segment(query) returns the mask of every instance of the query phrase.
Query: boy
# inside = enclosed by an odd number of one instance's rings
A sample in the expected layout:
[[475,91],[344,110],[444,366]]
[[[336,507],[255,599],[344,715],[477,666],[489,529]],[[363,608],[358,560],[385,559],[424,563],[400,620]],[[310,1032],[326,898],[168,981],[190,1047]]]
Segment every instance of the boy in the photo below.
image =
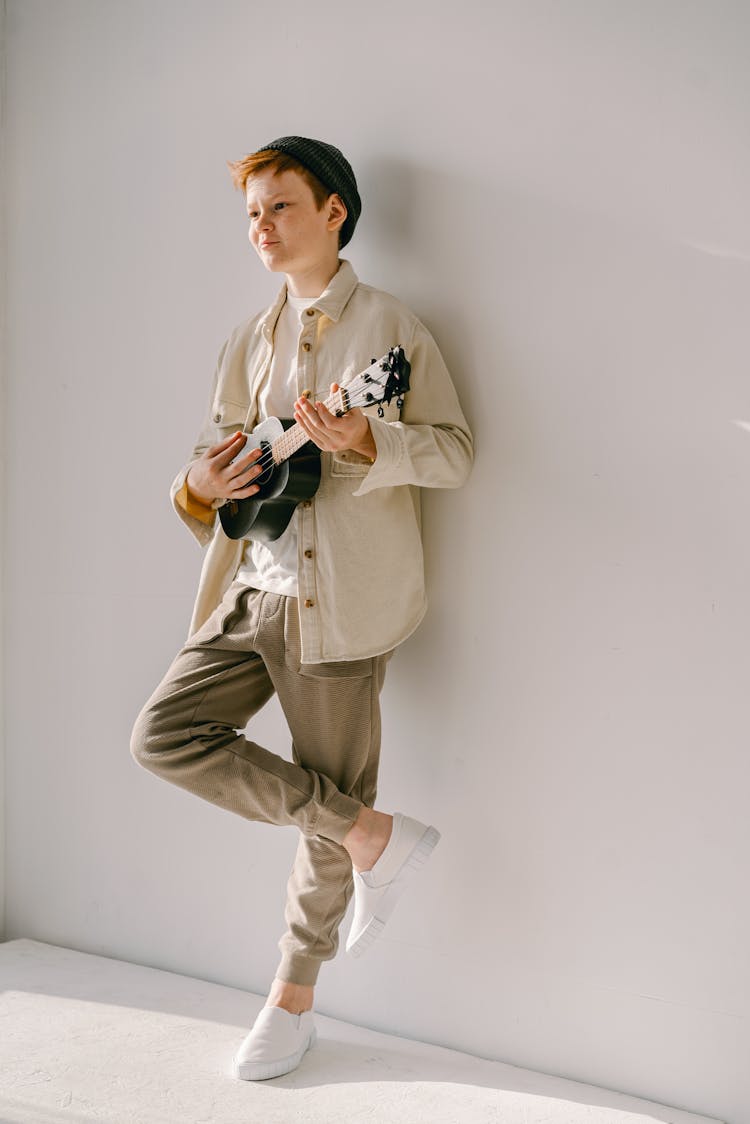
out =
[[[308,137],[282,137],[230,166],[235,185],[246,193],[250,241],[268,270],[285,274],[285,285],[272,307],[237,327],[220,351],[206,421],[188,463],[171,486],[174,508],[202,545],[208,545],[188,640],[137,720],[130,748],[139,765],[247,819],[297,826],[301,834],[288,889],[281,962],[264,1008],[234,1058],[234,1073],[241,1079],[262,1080],[293,1070],[314,1040],[313,989],[321,963],[336,954],[338,928],[354,889],[354,917],[346,950],[358,956],[377,938],[409,876],[428,858],[440,834],[414,818],[374,811],[380,737],[379,697],[388,660],[395,647],[418,626],[425,609],[418,487],[459,487],[470,470],[473,443],[447,371],[433,339],[414,315],[393,297],[359,283],[350,264],[338,256],[351,237],[362,209],[354,173],[339,149]],[[291,415],[321,454],[321,480],[316,494],[300,503],[283,533],[272,542],[227,537],[216,509],[258,494],[261,449],[246,436],[261,418]],[[409,390],[391,402],[338,414],[320,401],[396,346],[402,346],[411,365]],[[294,738],[290,762],[237,733],[276,691]]]

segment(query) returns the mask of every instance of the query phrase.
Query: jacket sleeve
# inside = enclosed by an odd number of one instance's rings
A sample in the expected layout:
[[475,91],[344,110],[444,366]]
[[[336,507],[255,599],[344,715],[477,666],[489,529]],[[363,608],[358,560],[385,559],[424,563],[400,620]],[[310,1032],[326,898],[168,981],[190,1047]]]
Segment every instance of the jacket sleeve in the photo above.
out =
[[214,501],[212,505],[203,504],[190,494],[187,484],[187,474],[193,463],[202,456],[205,451],[217,442],[217,431],[212,415],[213,405],[221,366],[229,341],[226,341],[221,349],[212,381],[210,398],[204,421],[188,462],[182,467],[172,483],[170,491],[171,502],[177,514],[202,546],[206,546],[213,537],[216,518],[215,511],[224,501],[220,499]]
[[457,488],[467,479],[473,460],[473,440],[448,371],[434,339],[421,322],[417,321],[406,354],[411,365],[410,382],[399,421],[390,421],[370,415],[369,420],[378,454],[355,495],[364,495],[376,488],[403,485],[443,488]]

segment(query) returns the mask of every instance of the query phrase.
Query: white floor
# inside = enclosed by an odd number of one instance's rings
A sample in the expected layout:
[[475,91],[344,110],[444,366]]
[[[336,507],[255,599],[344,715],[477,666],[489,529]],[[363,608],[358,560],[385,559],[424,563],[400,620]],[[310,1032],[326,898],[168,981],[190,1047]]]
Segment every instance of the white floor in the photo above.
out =
[[486,1124],[699,1124],[708,1118],[569,1081],[356,1027],[317,1015],[318,1042],[294,1073],[265,1083],[239,1082],[231,1076],[231,1056],[264,1002],[260,996],[174,974],[20,938],[0,944],[0,1121],[4,1124],[233,1124]]

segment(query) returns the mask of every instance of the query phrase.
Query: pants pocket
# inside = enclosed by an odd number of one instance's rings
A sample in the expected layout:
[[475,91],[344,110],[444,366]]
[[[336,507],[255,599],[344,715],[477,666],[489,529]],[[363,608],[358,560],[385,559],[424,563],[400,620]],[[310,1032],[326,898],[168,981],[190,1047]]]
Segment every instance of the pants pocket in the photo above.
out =
[[233,582],[227,590],[218,606],[199,629],[189,638],[188,646],[201,646],[209,644],[221,638],[227,631],[235,620],[239,618],[244,610],[244,606],[242,602],[243,594],[249,592],[249,587],[240,582]]
[[373,669],[373,657],[348,661],[340,661],[309,664],[300,663],[298,668],[299,674],[311,678],[323,679],[334,678],[364,678],[372,675]]

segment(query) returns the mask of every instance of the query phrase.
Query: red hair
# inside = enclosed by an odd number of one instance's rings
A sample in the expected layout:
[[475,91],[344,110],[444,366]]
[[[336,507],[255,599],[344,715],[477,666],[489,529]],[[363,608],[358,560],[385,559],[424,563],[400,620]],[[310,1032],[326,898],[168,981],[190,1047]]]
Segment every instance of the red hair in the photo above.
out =
[[227,161],[234,187],[245,192],[247,180],[250,176],[269,169],[276,175],[288,170],[293,170],[301,176],[312,190],[318,210],[322,209],[327,198],[333,193],[307,168],[292,156],[273,149],[268,149],[248,155],[235,162]]

